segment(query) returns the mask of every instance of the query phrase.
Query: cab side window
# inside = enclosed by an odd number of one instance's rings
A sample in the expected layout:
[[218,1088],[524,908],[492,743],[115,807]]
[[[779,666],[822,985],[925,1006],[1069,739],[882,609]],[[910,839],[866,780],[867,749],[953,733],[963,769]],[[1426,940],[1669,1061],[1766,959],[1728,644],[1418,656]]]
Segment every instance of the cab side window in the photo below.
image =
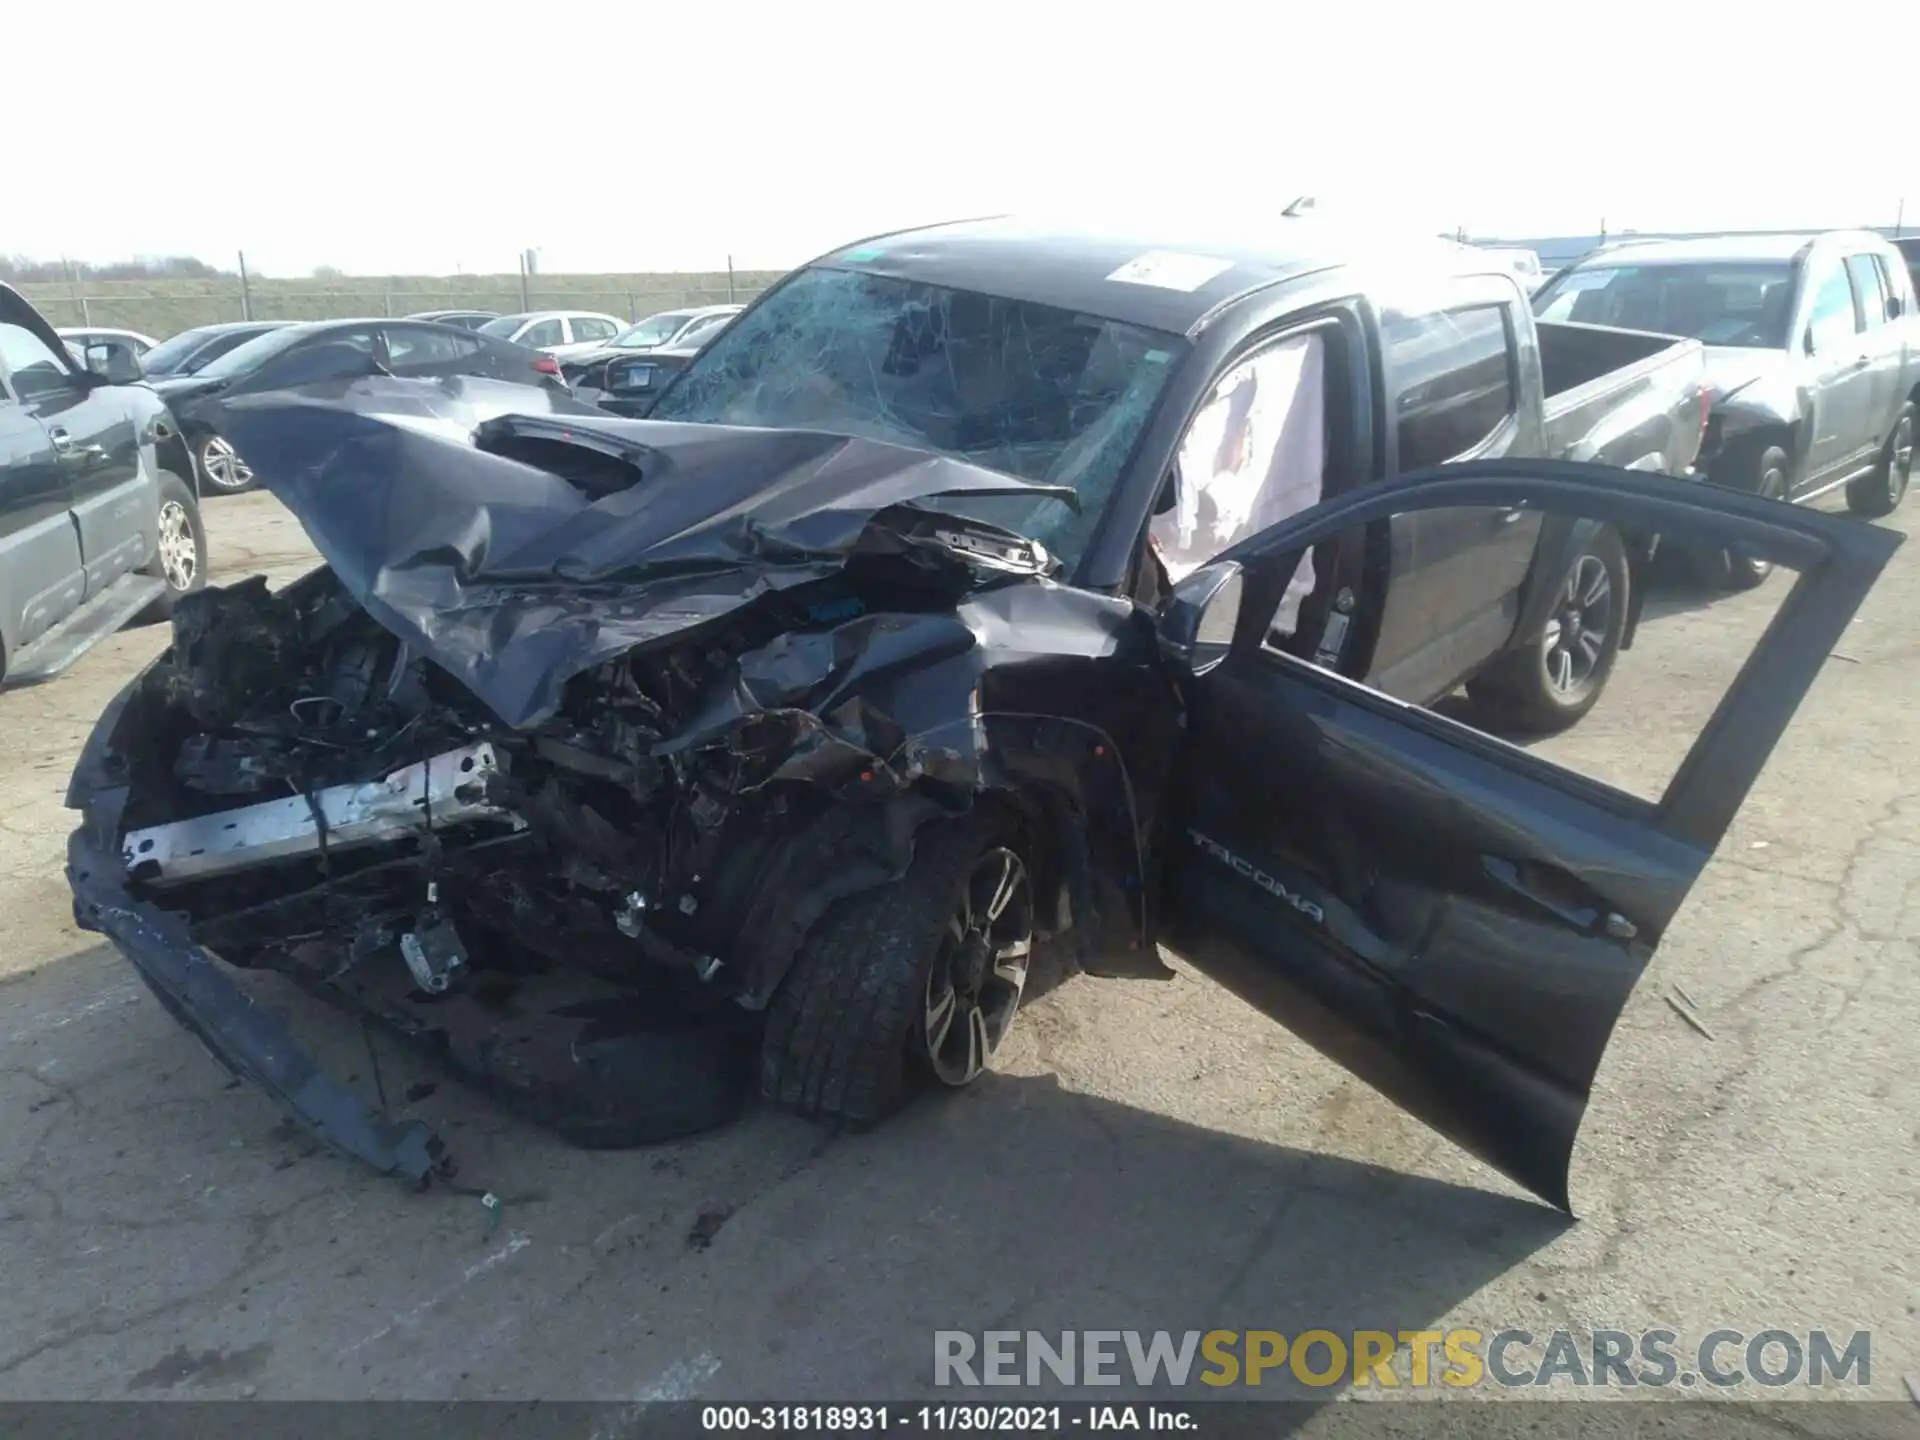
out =
[[1855,304],[1852,288],[1845,268],[1834,262],[1826,271],[1815,292],[1808,328],[1808,333],[1816,354],[1844,344],[1857,332]]
[[1326,341],[1318,332],[1286,337],[1229,366],[1216,380],[1182,440],[1172,477],[1173,506],[1153,519],[1149,534],[1170,578],[1176,581],[1230,546],[1320,501],[1326,466]]
[[12,391],[24,403],[51,395],[65,394],[75,387],[70,368],[31,331],[18,325],[0,323],[0,369],[10,377]]
[[476,355],[482,348],[481,343],[463,334],[423,327],[389,326],[385,332],[388,345],[390,363],[397,367],[404,366],[418,367],[459,362]]
[[1889,314],[1912,316],[1913,312],[1910,275],[1906,267],[1876,255],[1875,262],[1879,270],[1883,289],[1889,298]]
[[1870,330],[1885,324],[1888,318],[1886,301],[1887,296],[1880,270],[1873,255],[1859,254],[1846,257],[1845,267],[1851,280],[1856,300],[1860,330]]
[[1395,425],[1399,471],[1409,471],[1461,458],[1489,442],[1517,411],[1509,322],[1504,305],[1485,305],[1419,315],[1389,315],[1382,321],[1381,336],[1388,374],[1395,389]]

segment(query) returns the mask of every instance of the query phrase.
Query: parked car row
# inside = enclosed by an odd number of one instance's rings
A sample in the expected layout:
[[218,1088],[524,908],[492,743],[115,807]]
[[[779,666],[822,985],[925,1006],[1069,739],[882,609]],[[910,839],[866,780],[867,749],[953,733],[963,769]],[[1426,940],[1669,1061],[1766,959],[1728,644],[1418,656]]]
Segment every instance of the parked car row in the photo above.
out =
[[[254,485],[251,471],[228,439],[219,434],[208,403],[214,397],[309,383],[326,375],[378,371],[404,376],[466,375],[547,385],[579,386],[616,413],[640,414],[669,375],[743,309],[730,304],[665,311],[630,325],[598,312],[546,311],[501,315],[483,311],[434,310],[399,319],[312,322],[241,321],[195,327],[160,342],[134,331],[76,327],[58,333],[78,366],[90,345],[124,350],[169,401],[184,428],[205,490],[215,494],[241,493]],[[608,363],[646,353],[652,364],[622,369],[610,383]]]
[[479,332],[423,321],[367,319],[276,324],[180,373],[152,378],[153,388],[170,404],[196,460],[208,493],[237,494],[254,487],[254,474],[228,438],[220,433],[214,402],[231,397],[358,375],[379,374],[424,378],[463,375],[564,389],[558,363],[552,356]]
[[643,417],[669,380],[731,323],[744,307],[726,305],[660,313],[629,328],[604,347],[569,352],[562,360],[562,374],[577,395],[617,415]]

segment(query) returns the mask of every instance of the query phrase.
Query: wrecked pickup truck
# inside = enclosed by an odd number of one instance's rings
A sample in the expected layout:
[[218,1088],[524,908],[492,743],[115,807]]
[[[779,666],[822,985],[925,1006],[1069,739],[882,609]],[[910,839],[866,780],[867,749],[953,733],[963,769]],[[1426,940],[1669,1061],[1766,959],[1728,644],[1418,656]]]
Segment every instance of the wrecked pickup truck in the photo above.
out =
[[[1546,459],[1477,458],[1394,476],[1374,427],[1378,317],[1450,292],[1414,265],[1362,279],[1319,253],[1178,252],[977,227],[856,246],[784,281],[684,372],[648,421],[579,414],[562,396],[513,414],[488,382],[375,379],[234,401],[223,421],[326,562],[278,594],[258,582],[207,592],[176,612],[173,646],[103,714],[74,771],[69,871],[79,925],[110,935],[170,1011],[321,1136],[386,1171],[426,1181],[448,1158],[422,1120],[395,1121],[319,1070],[233,972],[267,968],[416,1038],[469,1077],[582,1144],[631,1144],[718,1124],[751,1086],[808,1115],[874,1122],[923,1084],[965,1086],[988,1065],[1040,970],[1165,979],[1164,944],[1522,1185],[1566,1208],[1569,1155],[1601,1052],[1627,996],[1820,666],[1901,537],[1825,515],[1642,472]],[[1594,625],[1619,641],[1630,600],[1593,590],[1582,557],[1644,533],[1751,547],[1799,571],[1799,584],[1657,805],[1607,787],[1367,684],[1385,639],[1451,634],[1456,677],[1484,638],[1548,671]],[[1454,391],[1423,380],[1429,423],[1463,436],[1469,400],[1513,372],[1469,356]]]

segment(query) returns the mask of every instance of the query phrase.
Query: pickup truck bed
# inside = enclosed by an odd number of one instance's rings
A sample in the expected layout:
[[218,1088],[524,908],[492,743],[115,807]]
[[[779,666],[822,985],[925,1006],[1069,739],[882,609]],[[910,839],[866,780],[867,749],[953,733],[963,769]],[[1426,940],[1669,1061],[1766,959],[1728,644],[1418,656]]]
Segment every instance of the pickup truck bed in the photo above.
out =
[[1706,395],[1704,349],[1699,341],[1675,336],[1580,323],[1536,322],[1544,395],[1542,422],[1545,454],[1554,458],[1591,461],[1681,474],[1692,468],[1704,426]]

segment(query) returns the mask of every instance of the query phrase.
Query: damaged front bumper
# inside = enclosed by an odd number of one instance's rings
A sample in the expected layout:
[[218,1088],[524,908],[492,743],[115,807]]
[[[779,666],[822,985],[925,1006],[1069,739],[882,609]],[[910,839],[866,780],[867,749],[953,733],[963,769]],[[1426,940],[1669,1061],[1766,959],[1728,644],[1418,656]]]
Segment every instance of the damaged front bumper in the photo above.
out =
[[487,780],[502,773],[493,746],[483,742],[419,761],[373,783],[333,786],[306,797],[292,797],[128,832],[121,855],[128,876],[158,888],[213,877],[271,862],[352,849],[482,820],[506,820],[521,829],[524,822],[487,798]]
[[121,855],[98,845],[86,824],[69,837],[67,873],[73,891],[75,924],[111,939],[163,1005],[226,1069],[266,1091],[317,1138],[389,1175],[423,1185],[454,1170],[442,1139],[421,1121],[395,1122],[371,1107],[351,1089],[330,1077],[291,1036],[283,1019],[244,992],[209,953],[189,936],[185,920],[128,894]]

